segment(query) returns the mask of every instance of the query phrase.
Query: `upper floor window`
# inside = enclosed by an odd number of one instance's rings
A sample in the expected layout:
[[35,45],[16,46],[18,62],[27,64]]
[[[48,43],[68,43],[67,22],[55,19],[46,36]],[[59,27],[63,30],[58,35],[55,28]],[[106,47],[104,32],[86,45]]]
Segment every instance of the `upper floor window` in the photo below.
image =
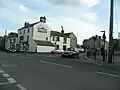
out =
[[27,41],[29,41],[29,36],[27,36]]
[[55,37],[53,35],[52,40],[53,41],[55,41]]
[[25,31],[24,29],[24,33],[25,35]]
[[67,38],[64,37],[63,43],[67,44],[65,43],[67,43]]
[[20,29],[19,31],[20,35],[22,33]]
[[13,40],[14,44],[16,40],[15,41],[15,37]]
[[48,37],[46,37],[46,41],[48,41]]
[[29,27],[27,32],[28,34],[29,32]]
[[24,40],[24,36],[20,36],[20,42]]
[[60,41],[60,37],[58,35],[57,37],[57,41]]

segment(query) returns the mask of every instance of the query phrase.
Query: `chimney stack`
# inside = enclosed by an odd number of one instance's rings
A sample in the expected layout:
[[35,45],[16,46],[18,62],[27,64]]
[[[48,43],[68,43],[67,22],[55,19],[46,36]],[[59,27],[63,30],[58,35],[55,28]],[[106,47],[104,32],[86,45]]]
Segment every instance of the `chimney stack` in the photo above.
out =
[[41,15],[40,20],[40,22],[46,23],[46,17],[44,16],[43,18]]
[[61,26],[62,30],[61,31],[62,34],[64,34],[63,26]]

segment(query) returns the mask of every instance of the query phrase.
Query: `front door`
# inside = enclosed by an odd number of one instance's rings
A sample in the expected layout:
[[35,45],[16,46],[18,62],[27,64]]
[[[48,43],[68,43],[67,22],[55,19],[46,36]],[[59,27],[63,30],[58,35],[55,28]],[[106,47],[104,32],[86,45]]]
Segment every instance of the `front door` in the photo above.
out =
[[66,48],[66,45],[63,45],[63,49],[65,52]]

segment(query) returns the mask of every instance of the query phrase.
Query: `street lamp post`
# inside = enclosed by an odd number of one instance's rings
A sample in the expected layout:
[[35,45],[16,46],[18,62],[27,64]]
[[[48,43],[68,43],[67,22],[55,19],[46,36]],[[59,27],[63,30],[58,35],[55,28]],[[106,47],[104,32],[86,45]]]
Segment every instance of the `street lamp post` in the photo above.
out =
[[103,32],[103,36],[102,37],[104,41],[104,45],[103,56],[103,61],[105,61],[105,42],[106,38],[105,31],[100,31]]
[[94,36],[93,35],[94,45],[94,53],[93,51],[94,55],[95,61],[96,59],[96,53],[95,42],[97,38]]

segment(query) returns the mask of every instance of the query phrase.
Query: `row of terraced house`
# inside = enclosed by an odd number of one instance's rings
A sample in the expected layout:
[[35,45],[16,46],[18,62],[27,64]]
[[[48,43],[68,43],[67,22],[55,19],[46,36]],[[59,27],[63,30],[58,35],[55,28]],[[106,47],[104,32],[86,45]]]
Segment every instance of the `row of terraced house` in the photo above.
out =
[[55,31],[54,31],[50,28],[46,22],[46,17],[44,16],[39,18],[41,19],[40,20],[36,22],[31,24],[27,22],[24,23],[24,26],[18,29],[18,33],[16,33],[12,32],[7,35],[6,34],[5,40],[6,38],[5,43],[5,48],[6,50],[11,49],[15,49],[20,51],[33,52],[50,52],[55,49],[59,49],[66,50],[68,48],[76,48],[77,44],[77,38],[73,32],[67,33],[64,32],[63,27],[61,27],[61,32]]

